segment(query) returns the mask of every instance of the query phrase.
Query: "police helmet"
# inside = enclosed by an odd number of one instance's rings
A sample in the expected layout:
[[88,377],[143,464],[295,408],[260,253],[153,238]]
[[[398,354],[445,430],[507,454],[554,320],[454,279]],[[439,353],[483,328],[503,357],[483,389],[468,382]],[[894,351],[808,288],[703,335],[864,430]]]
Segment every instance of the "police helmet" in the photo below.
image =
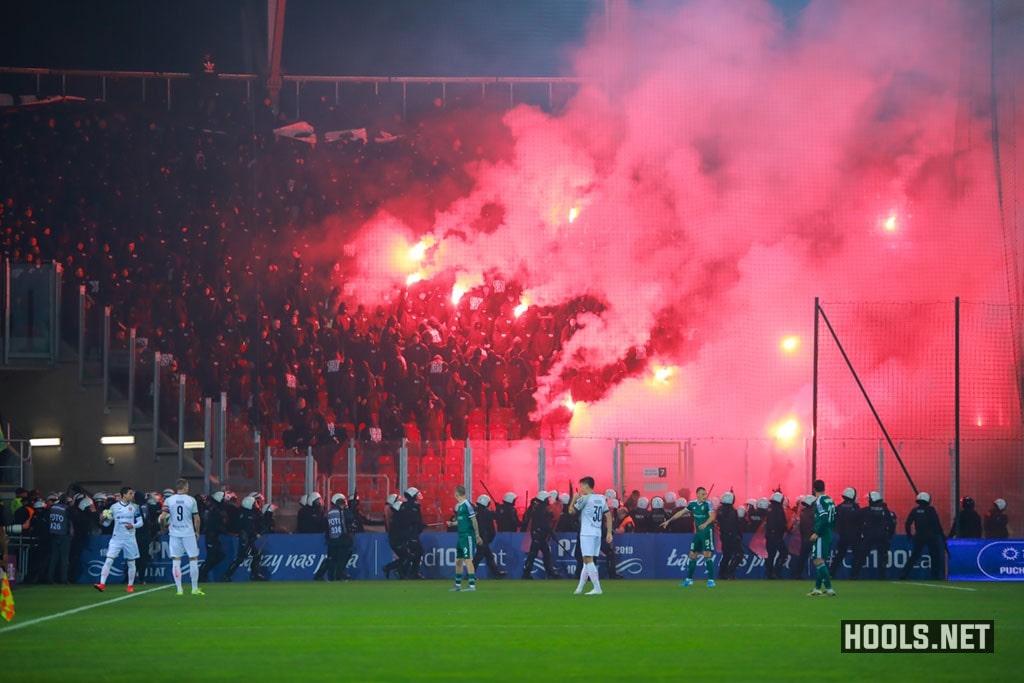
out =
[[746,500],[746,505],[752,507],[756,507],[757,505],[757,500],[753,498],[751,498]]
[[805,505],[809,506],[813,505],[816,499],[815,495],[808,494],[803,497],[802,501]]
[[640,497],[637,501],[637,508],[643,510],[648,509],[649,505],[649,499],[645,497]]
[[45,507],[46,506],[45,501],[37,499],[37,500],[33,502],[32,507],[35,509],[41,509]]
[[1004,511],[1007,506],[1006,500],[1002,498],[997,498],[994,502],[995,507],[1000,511]]
[[225,498],[225,492],[221,491],[217,491],[211,496],[213,500],[217,503],[222,503]]
[[729,505],[733,504],[735,500],[735,495],[731,492],[725,492],[721,498],[721,503]]
[[478,496],[477,502],[477,506],[478,505],[485,507],[489,506],[491,501],[490,497],[485,494]]
[[[322,496],[317,492],[315,492],[308,495],[307,504],[311,507],[322,503]],[[257,499],[257,497],[250,495],[251,498]]]
[[568,493],[563,493],[558,496],[558,502],[562,504],[568,504],[571,499]]
[[930,503],[931,497],[929,493],[925,492],[921,492],[917,495],[916,500],[917,502]]
[[665,494],[664,499],[666,506],[674,506],[676,499],[676,493],[670,491]]
[[420,493],[419,489],[415,487],[409,487],[405,490],[404,494],[409,501],[415,500],[419,497]]
[[247,510],[251,510],[254,508],[256,501],[254,497],[250,496],[246,496],[246,497],[242,499],[241,504],[242,508]]
[[975,502],[973,498],[969,496],[964,496],[961,501],[962,508],[965,510],[973,510],[975,506]]
[[386,497],[385,502],[388,506],[392,505],[398,498],[397,494],[391,493]]
[[608,488],[604,493],[605,497],[609,499],[617,499],[617,492],[612,488]]
[[736,511],[739,518],[744,518],[746,514],[746,508],[743,506],[739,506]]
[[299,502],[301,506],[306,506],[308,503],[308,494],[304,494],[300,497]]
[[608,503],[609,508],[613,510],[617,510],[620,506],[620,504],[618,500],[613,498],[613,499],[609,500]]
[[275,505],[273,504],[269,504],[264,510],[264,514],[267,515],[272,515],[279,508]]
[[664,509],[664,500],[660,497],[654,497],[651,502],[652,509]]
[[[769,502],[768,498],[762,497],[757,500],[756,507],[759,509],[766,510],[769,506]],[[781,494],[780,497],[781,499]]]
[[555,501],[559,499],[560,495],[560,493],[556,490],[549,490],[548,492],[548,496],[550,500]]
[[96,503],[103,503],[107,501],[108,497],[107,493],[101,492],[97,492],[93,497]]
[[876,491],[871,491],[868,495],[868,499],[870,503],[878,502],[882,500],[882,496],[880,492]]
[[162,492],[163,497],[166,498],[170,496],[175,494],[174,490],[170,488],[165,488]]
[[675,506],[677,509],[681,508],[686,507],[687,503],[686,499],[682,497],[679,497],[676,501]]
[[85,495],[78,503],[79,510],[84,511],[88,510],[94,506],[94,500]]
[[776,491],[771,495],[770,500],[771,502],[780,503],[784,503],[784,496],[780,491]]
[[334,505],[344,504],[347,500],[345,495],[341,493],[335,493],[331,498],[331,503]]
[[543,502],[547,502],[550,494],[546,491],[541,490],[536,497],[539,501]]
[[850,500],[856,500],[857,496],[856,488],[852,487],[847,487],[842,494],[842,498]]
[[392,509],[396,512],[400,510],[402,506],[402,502],[400,499],[396,498],[391,504]]
[[503,502],[509,504],[514,504],[518,496],[513,492],[507,492],[503,497]]

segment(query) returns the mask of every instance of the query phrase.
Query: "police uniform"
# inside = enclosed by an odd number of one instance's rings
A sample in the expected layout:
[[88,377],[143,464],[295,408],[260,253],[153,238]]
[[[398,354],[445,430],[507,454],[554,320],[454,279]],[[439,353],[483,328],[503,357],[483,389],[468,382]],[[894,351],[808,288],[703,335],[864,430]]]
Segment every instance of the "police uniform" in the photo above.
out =
[[68,582],[68,576],[71,536],[71,513],[66,500],[61,499],[50,508],[48,518],[48,531],[50,538],[50,557],[45,579],[48,583],[58,582],[63,584]]
[[784,498],[781,493],[775,493],[768,503],[767,510],[757,507],[749,513],[748,517],[757,512],[763,521],[766,549],[765,579],[781,579],[789,554],[786,544],[785,538],[788,528],[788,522],[783,502]]
[[985,538],[1004,539],[1009,537],[1008,517],[1005,512],[1007,502],[1003,499],[996,499],[984,519],[983,529]]
[[734,579],[736,570],[743,558],[742,543],[742,531],[741,522],[733,505],[735,499],[731,491],[723,495],[722,500],[717,510],[716,519],[720,534],[722,551],[722,557],[719,572],[719,579]]
[[516,494],[509,492],[504,495],[503,502],[496,506],[496,524],[498,532],[518,532],[521,528],[521,521],[515,508]]
[[975,508],[975,502],[973,498],[966,496],[961,500],[961,509],[957,514],[952,523],[949,533],[949,538],[981,538],[983,531],[982,519]]
[[331,581],[348,580],[346,572],[347,564],[353,553],[354,542],[352,514],[348,508],[345,496],[339,493],[332,496],[332,506],[325,516],[325,537],[327,549],[327,560],[316,573],[314,579],[321,580],[326,573],[326,578]]
[[262,516],[258,501],[251,496],[247,496],[243,501],[238,519],[238,550],[235,558],[225,573],[224,580],[230,582],[234,573],[247,558],[251,558],[250,569],[250,581],[264,581],[268,578],[260,566],[262,552],[255,546],[261,535],[261,524]]
[[859,514],[859,506],[856,501],[856,490],[851,487],[843,491],[843,500],[836,508],[836,520],[835,527],[838,537],[835,547],[835,553],[830,566],[830,573],[832,578],[836,578],[844,560],[849,552],[855,552],[860,543],[859,532],[860,523]]
[[203,520],[202,527],[206,549],[206,557],[199,570],[199,580],[204,583],[208,581],[210,572],[226,558],[221,538],[226,532],[226,516],[224,508],[225,493],[221,491],[212,495]]
[[861,541],[856,550],[852,571],[852,578],[857,580],[867,557],[873,550],[877,553],[878,574],[877,578],[882,580],[886,578],[891,540],[896,530],[896,518],[894,513],[889,509],[879,493],[874,491],[869,494],[869,505],[857,511]]
[[907,579],[914,565],[927,548],[931,561],[931,579],[940,580],[944,578],[945,571],[944,552],[945,536],[935,508],[930,505],[931,496],[927,493],[922,491],[917,498],[917,504],[908,515],[905,522],[905,534],[912,540],[913,550],[901,575],[901,579]]
[[552,524],[554,520],[547,501],[548,493],[542,490],[533,500],[523,518],[522,527],[523,532],[529,530],[531,542],[522,573],[522,579],[532,579],[533,566],[537,555],[541,555],[546,575],[550,579],[558,578],[553,567],[549,542],[553,532]]
[[481,542],[477,547],[473,559],[474,566],[478,572],[483,560],[494,578],[503,578],[508,574],[498,567],[494,554],[490,547],[496,536],[496,514],[489,508],[490,498],[486,495],[480,495],[477,500],[475,508]]

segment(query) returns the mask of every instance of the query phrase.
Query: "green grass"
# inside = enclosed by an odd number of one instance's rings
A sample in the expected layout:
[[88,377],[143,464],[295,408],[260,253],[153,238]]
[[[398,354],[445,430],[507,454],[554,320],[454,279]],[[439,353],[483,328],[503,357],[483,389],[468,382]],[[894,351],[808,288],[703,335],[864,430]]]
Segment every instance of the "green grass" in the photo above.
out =
[[[573,581],[482,581],[476,593],[448,593],[449,581],[395,582],[208,584],[205,597],[175,594],[173,587],[141,586],[133,597],[111,602],[126,595],[123,586],[111,585],[103,595],[86,586],[16,587],[16,619],[0,627],[0,649],[20,681],[77,680],[82,674],[108,681],[177,681],[296,680],[330,675],[330,680],[387,681],[414,680],[534,681],[723,679],[736,681],[981,680],[1018,673],[1024,624],[1020,608],[1023,586],[1010,584],[915,584],[891,582],[836,582],[839,598],[806,598],[809,582],[724,582],[709,590],[702,581],[684,590],[674,581],[606,581],[604,596],[572,596]],[[840,654],[840,619],[995,619],[996,654]],[[971,591],[936,586],[962,586]]]

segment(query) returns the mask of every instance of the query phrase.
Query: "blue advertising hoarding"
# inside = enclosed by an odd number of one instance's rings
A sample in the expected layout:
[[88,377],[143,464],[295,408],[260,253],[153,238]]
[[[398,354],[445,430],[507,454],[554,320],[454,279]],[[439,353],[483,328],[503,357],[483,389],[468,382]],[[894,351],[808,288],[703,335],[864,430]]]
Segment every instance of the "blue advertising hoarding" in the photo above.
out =
[[1008,539],[954,539],[948,541],[949,555],[949,579],[960,581],[1024,581],[1024,541]]
[[[691,534],[619,534],[615,539],[617,571],[628,579],[679,579],[684,577]],[[279,534],[264,536],[257,545],[262,551],[262,568],[271,580],[297,581],[311,580],[326,555],[324,537],[318,534]],[[356,534],[354,552],[346,571],[355,580],[385,579],[382,566],[394,558],[384,533]],[[427,579],[450,578],[454,573],[456,533],[423,533],[420,538],[425,551],[419,572]],[[521,577],[530,542],[528,533],[499,533],[491,546],[498,565],[513,578]],[[161,536],[151,544],[145,579],[148,583],[172,582],[167,536]],[[576,569],[576,537],[571,534],[558,534],[549,544],[556,573],[570,577]],[[98,580],[109,536],[92,537],[82,556],[78,583],[92,583]],[[747,536],[744,540],[744,557],[736,573],[738,579],[764,579],[764,558],[757,551],[763,544],[763,537]],[[892,541],[887,578],[896,579],[909,559],[911,546],[905,536],[895,536]],[[236,539],[226,536],[223,540],[226,559],[211,571],[210,581],[220,581],[236,552]],[[926,556],[916,563],[909,577],[915,579],[927,579],[930,575],[930,559]],[[867,558],[861,574],[862,579],[875,579],[878,558],[872,555]],[[110,583],[124,582],[125,562],[118,558],[111,575]],[[1024,567],[1024,541],[1007,541],[1001,547],[1016,549]],[[234,581],[246,581],[250,578],[247,561],[233,576]],[[546,575],[539,557],[530,572],[537,578]],[[847,554],[839,578],[848,578],[852,557]],[[704,579],[703,557],[699,557],[695,578]],[[960,562],[961,552],[952,550],[962,541],[950,541],[951,555]],[[604,557],[597,562],[602,577],[608,575]],[[991,577],[973,580],[1005,580],[995,568]],[[481,578],[489,578],[489,570],[485,566],[476,570]],[[795,558],[791,555],[786,564],[786,575],[790,574]],[[205,545],[200,538],[201,561],[205,554]],[[996,550],[983,550],[985,559]],[[955,569],[963,575],[962,562]],[[187,573],[187,560],[182,569]],[[954,567],[951,560],[951,579]]]

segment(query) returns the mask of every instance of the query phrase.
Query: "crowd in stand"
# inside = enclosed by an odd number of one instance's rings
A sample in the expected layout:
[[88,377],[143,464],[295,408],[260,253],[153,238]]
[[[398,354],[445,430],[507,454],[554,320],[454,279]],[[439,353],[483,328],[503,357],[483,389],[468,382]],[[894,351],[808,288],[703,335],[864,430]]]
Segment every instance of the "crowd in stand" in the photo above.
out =
[[[176,390],[175,373],[188,376],[188,415],[199,415],[201,398],[226,392],[233,415],[289,447],[343,442],[350,435],[368,443],[399,440],[415,430],[423,442],[466,438],[470,414],[496,406],[513,413],[510,439],[537,435],[538,425],[532,417],[537,377],[549,369],[566,339],[576,331],[575,316],[599,305],[584,297],[559,307],[533,307],[518,316],[519,285],[496,273],[453,304],[450,282],[420,282],[403,289],[387,306],[352,301],[346,279],[359,255],[344,250],[346,239],[380,208],[415,188],[458,182],[459,173],[418,139],[416,129],[388,145],[358,140],[316,147],[247,127],[213,131],[173,118],[120,110],[100,104],[64,102],[0,115],[0,247],[13,263],[59,262],[65,270],[65,331],[77,329],[77,285],[85,285],[91,307],[111,306],[116,344],[125,344],[128,327],[136,328],[139,357],[148,361],[159,350],[167,377],[160,386]],[[597,395],[632,369],[626,361],[599,374],[582,373],[562,378],[578,400]],[[327,259],[302,256],[310,231],[331,218],[338,251]],[[139,373],[139,403],[146,402],[151,374]]]

